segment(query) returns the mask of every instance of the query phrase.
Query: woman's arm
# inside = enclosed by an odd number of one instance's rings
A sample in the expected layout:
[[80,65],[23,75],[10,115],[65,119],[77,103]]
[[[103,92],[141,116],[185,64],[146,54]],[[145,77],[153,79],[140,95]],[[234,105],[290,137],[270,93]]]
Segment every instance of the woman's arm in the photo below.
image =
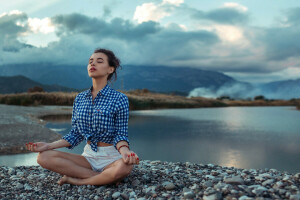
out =
[[67,140],[62,139],[51,143],[48,143],[48,150],[50,150],[64,147],[68,147],[70,146],[69,142],[65,141]]
[[[139,159],[137,155],[132,151],[129,150],[128,127],[129,113],[129,101],[127,96],[123,94],[117,104],[118,108],[118,109],[116,117],[116,131],[114,141],[114,145],[115,147],[123,157],[123,161],[127,164],[139,164]],[[127,145],[128,147],[124,146],[122,145]]]

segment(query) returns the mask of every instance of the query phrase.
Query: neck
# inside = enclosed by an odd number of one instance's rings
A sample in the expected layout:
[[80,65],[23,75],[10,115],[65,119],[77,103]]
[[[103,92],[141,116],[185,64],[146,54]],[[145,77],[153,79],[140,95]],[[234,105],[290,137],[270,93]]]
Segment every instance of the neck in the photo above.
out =
[[93,79],[93,87],[92,91],[95,95],[96,94],[106,86],[107,82],[107,80],[105,79],[94,79],[93,77],[92,81]]

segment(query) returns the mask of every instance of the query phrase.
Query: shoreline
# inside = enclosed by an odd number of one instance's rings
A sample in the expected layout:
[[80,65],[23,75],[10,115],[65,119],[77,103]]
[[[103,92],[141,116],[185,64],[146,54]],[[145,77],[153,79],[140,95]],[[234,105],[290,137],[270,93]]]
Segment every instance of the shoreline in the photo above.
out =
[[22,199],[26,198],[33,199],[48,199],[51,197],[55,199],[67,199],[68,197],[72,199],[128,199],[132,200],[136,199],[140,200],[151,199],[170,199],[174,200],[185,199],[204,199],[208,200],[231,199],[247,200],[256,199],[300,199],[300,173],[292,174],[274,169],[242,169],[231,167],[223,167],[211,164],[204,165],[187,162],[167,162],[159,161],[141,160],[139,165],[135,165],[131,174],[127,177],[117,186],[113,185],[97,186],[87,185],[79,186],[67,184],[60,186],[56,183],[62,176],[39,166],[21,166],[12,168],[10,167],[0,166],[1,190],[0,199]]
[[46,106],[28,107],[22,106],[6,105],[0,104],[0,111],[1,109],[0,118],[0,155],[5,155],[23,153],[29,153],[32,151],[28,151],[25,144],[29,142],[37,142],[41,141],[48,142],[52,142],[61,139],[62,136],[54,131],[51,130],[44,126],[46,123],[43,119],[39,119],[43,116],[50,115],[72,115],[72,108],[69,108],[69,106]]

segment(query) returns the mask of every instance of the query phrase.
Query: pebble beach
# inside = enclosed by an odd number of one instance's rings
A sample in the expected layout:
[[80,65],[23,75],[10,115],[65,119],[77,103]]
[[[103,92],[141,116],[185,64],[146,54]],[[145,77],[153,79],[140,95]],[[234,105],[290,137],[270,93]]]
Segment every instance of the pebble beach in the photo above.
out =
[[296,200],[300,199],[300,173],[292,174],[274,169],[242,169],[231,167],[224,167],[211,164],[204,165],[187,162],[167,162],[159,161],[141,160],[139,165],[135,165],[131,174],[127,177],[117,186],[113,184],[102,186],[85,185],[79,186],[67,184],[61,186],[56,183],[61,177],[61,175],[38,166],[23,166],[13,167],[0,166],[0,199],[77,199],[82,200],[115,199],[120,200],[124,199],[137,200],[155,199],[159,200],[168,199],[174,200],[181,199],[200,199],[209,200],[230,199],[247,200],[254,199],[258,200],[263,199],[287,199]]

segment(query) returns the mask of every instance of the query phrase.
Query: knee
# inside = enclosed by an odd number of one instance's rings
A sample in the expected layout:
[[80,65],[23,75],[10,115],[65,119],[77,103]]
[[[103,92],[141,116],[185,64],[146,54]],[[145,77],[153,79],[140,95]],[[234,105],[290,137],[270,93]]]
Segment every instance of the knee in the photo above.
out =
[[48,151],[39,152],[38,156],[37,157],[37,163],[43,167],[45,167],[47,163],[52,162],[50,161],[51,157],[55,156],[56,152],[52,150],[48,150]]

